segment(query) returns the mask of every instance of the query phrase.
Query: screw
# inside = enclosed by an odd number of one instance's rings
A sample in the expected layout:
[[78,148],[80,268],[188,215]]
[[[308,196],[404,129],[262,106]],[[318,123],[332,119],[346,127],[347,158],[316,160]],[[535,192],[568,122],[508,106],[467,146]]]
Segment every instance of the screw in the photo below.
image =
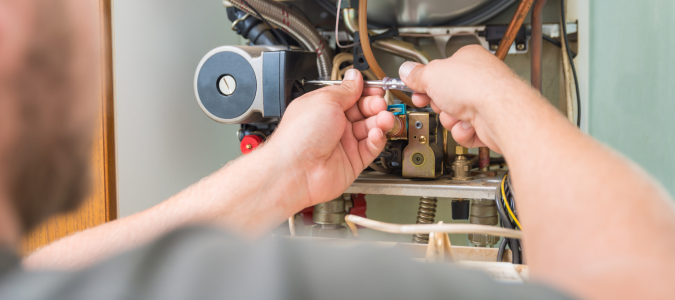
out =
[[412,157],[412,161],[415,165],[419,165],[423,164],[424,160],[424,156],[420,153],[415,153]]
[[227,96],[231,95],[235,92],[236,86],[236,82],[234,78],[230,75],[225,75],[220,78],[218,82],[218,88],[220,93]]
[[424,126],[423,125],[421,121],[417,121],[415,123],[415,127],[418,129],[420,129]]
[[427,141],[426,137],[424,136],[420,136],[419,142],[422,144],[425,144]]
[[525,44],[521,43],[516,45],[517,50],[520,50],[521,51],[525,49]]
[[493,50],[497,50],[499,49],[499,45],[498,44],[494,44],[489,47]]
[[250,144],[246,144],[245,148],[248,149],[252,149],[252,145]]

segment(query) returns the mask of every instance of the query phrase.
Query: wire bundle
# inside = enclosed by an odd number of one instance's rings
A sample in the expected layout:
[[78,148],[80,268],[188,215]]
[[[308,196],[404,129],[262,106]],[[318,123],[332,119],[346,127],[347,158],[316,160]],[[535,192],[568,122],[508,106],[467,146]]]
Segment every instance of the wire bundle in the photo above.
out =
[[[496,203],[500,217],[500,223],[501,227],[520,230],[522,229],[519,221],[517,218],[517,214],[514,195],[510,180],[508,173],[504,175],[501,184],[501,195]],[[512,262],[515,264],[522,264],[522,251],[520,239],[503,238],[500,243],[497,260],[498,262],[502,262],[503,255],[507,245],[508,245],[512,252]]]

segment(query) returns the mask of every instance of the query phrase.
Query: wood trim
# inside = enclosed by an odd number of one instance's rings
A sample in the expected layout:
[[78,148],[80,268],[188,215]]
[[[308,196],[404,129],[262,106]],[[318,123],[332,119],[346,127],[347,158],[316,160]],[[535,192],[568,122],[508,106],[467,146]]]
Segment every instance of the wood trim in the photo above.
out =
[[114,87],[113,58],[114,54],[112,28],[112,5],[111,0],[99,0],[99,8],[101,19],[101,33],[103,46],[102,49],[102,93],[101,97],[104,108],[102,113],[103,119],[103,131],[105,163],[105,172],[106,176],[105,181],[107,205],[106,221],[110,221],[116,219],[118,215],[117,196],[116,152],[115,135],[115,117],[114,94]]
[[99,95],[100,104],[98,121],[96,127],[92,156],[93,180],[92,193],[77,211],[51,218],[24,237],[20,250],[25,256],[39,248],[65,236],[99,225],[117,218],[117,203],[115,129],[112,32],[112,13],[111,0],[98,0],[99,27],[101,40],[101,72],[100,76],[101,88]]

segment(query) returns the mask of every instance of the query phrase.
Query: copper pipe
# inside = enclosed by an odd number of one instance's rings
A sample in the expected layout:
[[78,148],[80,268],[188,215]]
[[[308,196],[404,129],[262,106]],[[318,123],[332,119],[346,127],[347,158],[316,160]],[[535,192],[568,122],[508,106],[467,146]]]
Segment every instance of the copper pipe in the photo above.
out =
[[486,147],[480,147],[479,150],[479,166],[478,166],[481,171],[488,171],[488,170],[490,163],[490,149]]
[[542,90],[542,53],[543,41],[542,24],[543,26],[542,17],[542,12],[547,0],[535,0],[537,1],[533,9],[532,15],[531,44],[531,81],[533,88],[537,89],[541,94]]
[[[359,12],[358,23],[360,28],[359,33],[360,44],[365,58],[374,74],[380,79],[383,79],[386,75],[375,59],[370,45],[367,27],[367,0],[361,0],[359,3]],[[401,91],[395,90],[390,90],[396,97],[409,106],[416,107],[412,102],[411,98]]]
[[499,45],[496,55],[499,59],[504,60],[506,57],[510,48],[514,41],[516,36],[531,8],[533,3],[536,0],[521,0],[520,4],[509,25],[506,32],[503,37]]

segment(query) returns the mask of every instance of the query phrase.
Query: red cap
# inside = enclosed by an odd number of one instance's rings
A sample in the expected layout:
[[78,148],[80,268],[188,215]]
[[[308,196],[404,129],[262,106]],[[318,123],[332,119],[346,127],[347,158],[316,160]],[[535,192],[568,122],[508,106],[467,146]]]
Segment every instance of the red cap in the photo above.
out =
[[247,154],[254,150],[255,149],[261,144],[262,144],[263,140],[260,136],[256,135],[247,135],[241,140],[240,147],[241,151],[243,154]]
[[353,206],[349,211],[348,213],[354,215],[366,218],[366,211],[367,207],[366,203],[365,196],[364,194],[351,194],[351,198],[353,202]]

